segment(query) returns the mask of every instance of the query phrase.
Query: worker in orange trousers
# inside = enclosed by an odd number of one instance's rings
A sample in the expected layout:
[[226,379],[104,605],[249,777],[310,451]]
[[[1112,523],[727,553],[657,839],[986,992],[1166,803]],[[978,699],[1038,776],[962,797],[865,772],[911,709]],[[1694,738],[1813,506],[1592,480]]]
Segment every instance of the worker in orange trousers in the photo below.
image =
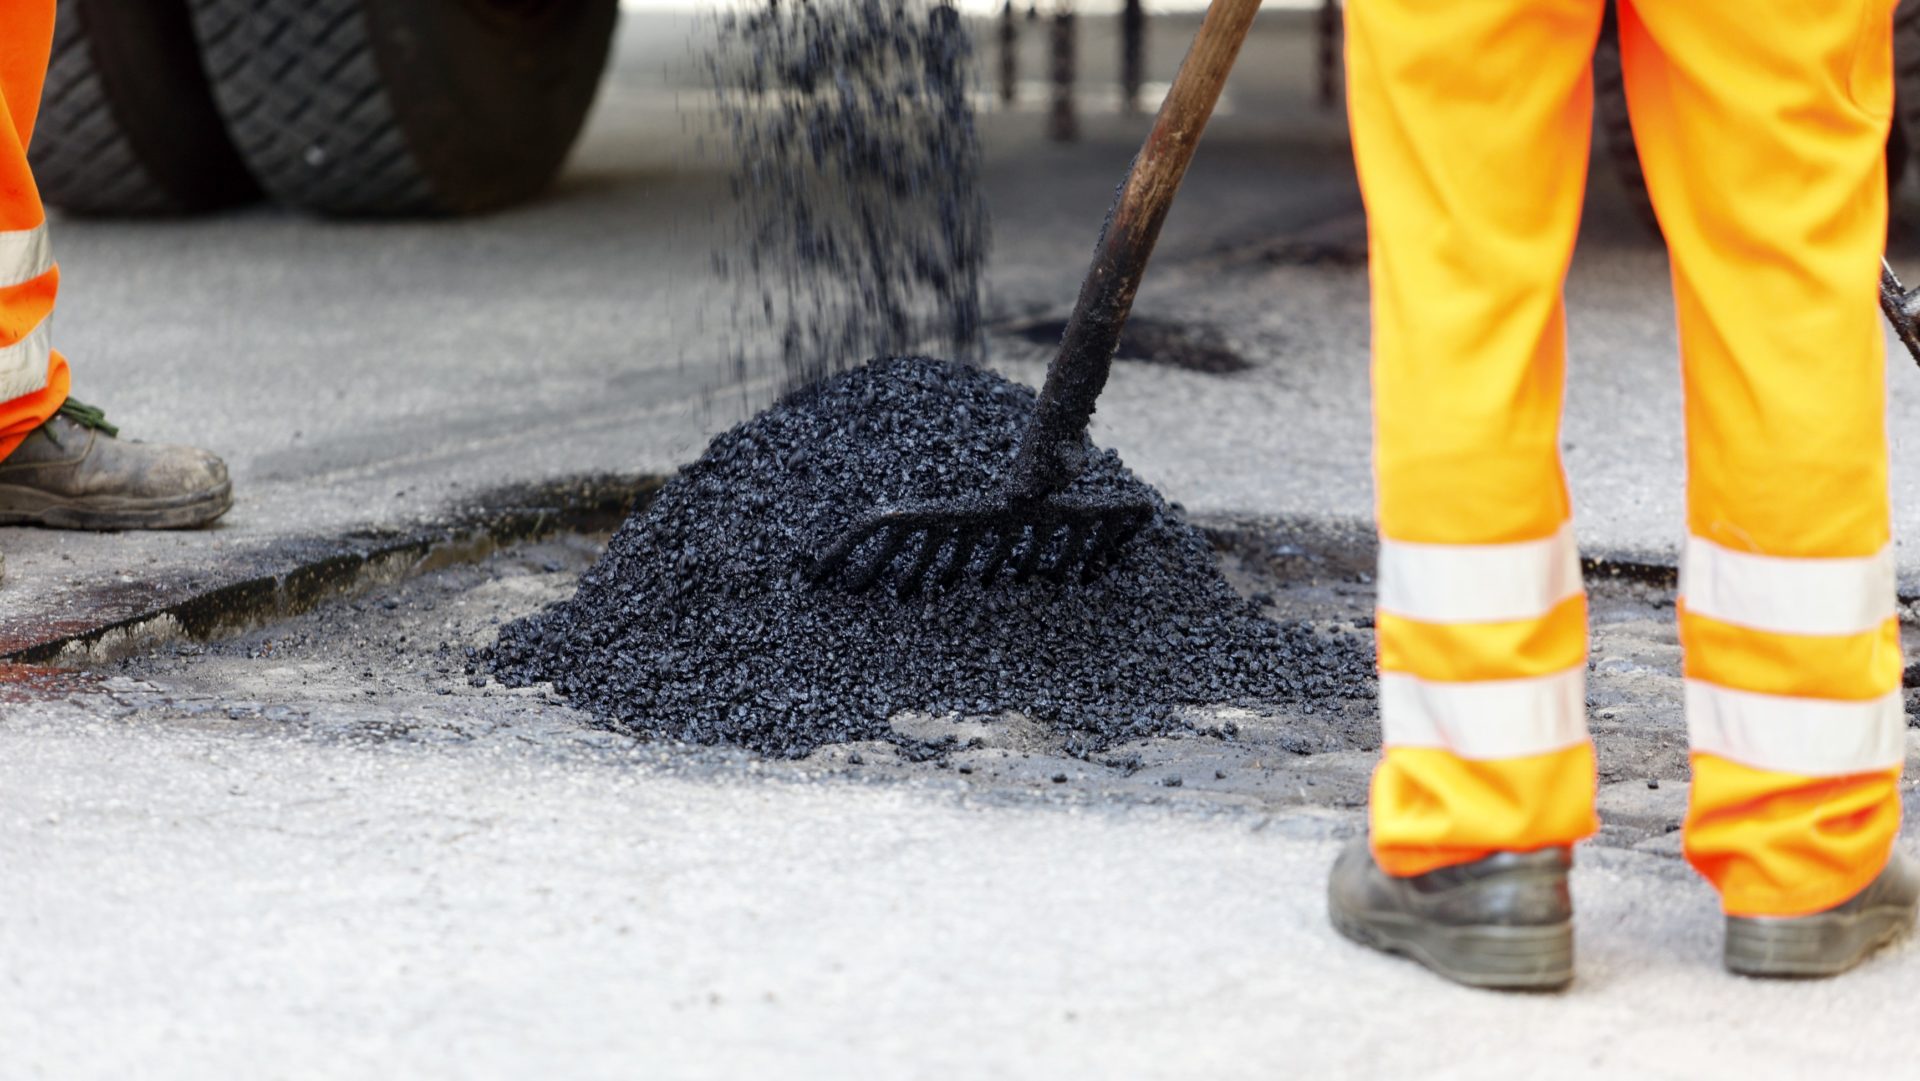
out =
[[[1622,0],[1618,12],[1628,99],[1647,182],[1671,255],[1684,373],[1688,497],[1678,610],[1693,779],[1684,836],[1686,859],[1719,890],[1727,918],[1726,966],[1750,975],[1813,976],[1842,972],[1911,926],[1920,884],[1896,846],[1905,729],[1888,500],[1884,339],[1875,297],[1888,216],[1884,152],[1893,108],[1892,0],[1806,4]],[[1569,847],[1595,831],[1595,760],[1585,721],[1586,604],[1559,444],[1566,328],[1562,292],[1582,206],[1591,132],[1591,58],[1607,0],[1347,0],[1350,123],[1370,228],[1379,557],[1377,630],[1384,753],[1373,778],[1370,837],[1341,854],[1330,879],[1330,913],[1341,932],[1471,985],[1558,988],[1573,978]]]
[[100,411],[71,401],[67,361],[52,347],[53,313],[61,275],[52,255],[46,219],[28,163],[27,151],[47,69],[54,28],[55,0],[0,0],[0,524],[106,529],[173,528],[202,525],[225,513],[232,501],[226,468],[216,457],[196,449],[120,441]]

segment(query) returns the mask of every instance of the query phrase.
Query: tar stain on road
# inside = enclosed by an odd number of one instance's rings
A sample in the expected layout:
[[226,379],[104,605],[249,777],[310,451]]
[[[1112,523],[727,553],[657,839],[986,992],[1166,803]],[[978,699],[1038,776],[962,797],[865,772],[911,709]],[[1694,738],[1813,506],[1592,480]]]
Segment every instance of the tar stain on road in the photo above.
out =
[[[1253,364],[1226,344],[1216,329],[1136,314],[1130,316],[1121,334],[1114,360],[1124,362],[1137,362],[1213,375],[1230,375],[1251,369]],[[1061,318],[1030,320],[1007,328],[1012,335],[1028,343],[1052,349],[1059,347],[1068,320]]]
[[922,756],[954,748],[956,736],[926,740],[903,734],[889,722],[903,711],[946,718],[1016,713],[1065,735],[1065,753],[1087,756],[1120,741],[1192,728],[1197,707],[1235,706],[1258,713],[1306,702],[1370,713],[1373,686],[1371,645],[1304,624],[1269,621],[1223,579],[1207,540],[1108,452],[1096,452],[1072,491],[1149,499],[1158,512],[1109,573],[1089,585],[1037,582],[981,587],[966,577],[949,589],[903,602],[884,589],[858,595],[806,587],[798,573],[806,554],[868,507],[985,491],[1001,483],[1034,403],[1033,392],[986,371],[931,359],[895,359],[875,363],[796,395],[713,441],[706,454],[667,485],[649,509],[627,522],[571,600],[505,627],[489,662],[509,686],[549,682],[568,700],[617,730],[798,758],[828,743],[884,739]]

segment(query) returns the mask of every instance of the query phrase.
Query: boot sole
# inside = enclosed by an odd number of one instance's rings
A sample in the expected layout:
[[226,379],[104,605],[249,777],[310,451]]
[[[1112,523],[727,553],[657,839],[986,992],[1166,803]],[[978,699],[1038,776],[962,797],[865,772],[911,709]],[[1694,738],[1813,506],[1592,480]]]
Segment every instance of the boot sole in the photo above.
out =
[[1807,979],[1836,976],[1855,967],[1878,950],[1904,936],[1912,927],[1915,914],[1912,906],[1891,904],[1844,915],[1828,914],[1789,920],[1729,920],[1724,947],[1724,967],[1737,974],[1765,978]]
[[1574,975],[1573,925],[1569,922],[1553,925],[1521,927],[1494,926],[1446,927],[1394,913],[1353,914],[1336,907],[1331,912],[1332,924],[1347,939],[1374,949],[1406,957],[1455,982],[1483,989],[1529,991],[1558,991],[1570,985]]
[[213,489],[165,499],[70,498],[52,495],[35,489],[0,485],[0,526],[29,526],[98,531],[180,529],[202,526],[222,516],[232,506],[232,489],[230,480]]

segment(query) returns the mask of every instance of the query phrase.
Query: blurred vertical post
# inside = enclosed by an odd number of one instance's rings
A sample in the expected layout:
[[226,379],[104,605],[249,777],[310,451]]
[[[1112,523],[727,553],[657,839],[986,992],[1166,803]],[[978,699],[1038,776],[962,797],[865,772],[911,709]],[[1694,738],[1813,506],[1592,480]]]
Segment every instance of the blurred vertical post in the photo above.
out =
[[1011,105],[1015,102],[1017,94],[1018,60],[1017,54],[1018,44],[1017,20],[1013,0],[1006,0],[1002,9],[999,30],[999,97],[1003,105]]
[[1145,21],[1142,0],[1125,0],[1121,23],[1122,36],[1121,41],[1120,74],[1123,113],[1130,116],[1140,114],[1140,94],[1143,80]]
[[1051,65],[1052,105],[1049,121],[1049,137],[1058,143],[1077,140],[1079,132],[1073,97],[1076,61],[1076,20],[1070,0],[1057,0],[1051,30]]
[[1323,110],[1332,110],[1340,101],[1340,53],[1341,17],[1339,0],[1322,0],[1317,25],[1318,103]]

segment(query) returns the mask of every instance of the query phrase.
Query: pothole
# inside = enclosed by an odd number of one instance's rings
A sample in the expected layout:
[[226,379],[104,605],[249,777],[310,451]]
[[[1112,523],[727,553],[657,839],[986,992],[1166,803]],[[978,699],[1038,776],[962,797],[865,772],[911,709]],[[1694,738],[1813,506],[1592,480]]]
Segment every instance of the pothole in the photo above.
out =
[[[1151,364],[1214,375],[1228,375],[1252,369],[1254,364],[1228,346],[1218,331],[1211,327],[1145,316],[1135,315],[1129,319],[1120,339],[1115,360]],[[1066,328],[1066,318],[1041,318],[1013,324],[1005,329],[1010,336],[1052,350],[1058,346]]]
[[1368,254],[1364,238],[1355,240],[1294,239],[1273,245],[1260,253],[1259,260],[1269,265],[1345,269],[1365,268],[1368,263]]
[[[618,534],[571,600],[505,626],[487,663],[501,684],[524,687],[545,683],[613,731],[706,744],[731,744],[777,757],[805,757],[826,744],[888,739],[907,753],[946,754],[962,744],[960,731],[904,737],[890,722],[904,711],[970,720],[1016,712],[1049,725],[1075,757],[1135,739],[1196,731],[1190,708],[1200,704],[1353,713],[1346,732],[1362,732],[1372,696],[1373,652],[1365,643],[1306,623],[1277,623],[1255,612],[1220,572],[1206,538],[1107,451],[1089,455],[1069,497],[1139,501],[1154,512],[1108,571],[1088,582],[983,588],[972,575],[992,558],[983,545],[967,549],[952,586],[897,599],[885,573],[868,593],[810,588],[798,569],[828,538],[871,508],[998,490],[1035,405],[1032,392],[989,371],[923,358],[879,360],[783,401],[717,439]],[[922,547],[923,562],[947,550]]]

